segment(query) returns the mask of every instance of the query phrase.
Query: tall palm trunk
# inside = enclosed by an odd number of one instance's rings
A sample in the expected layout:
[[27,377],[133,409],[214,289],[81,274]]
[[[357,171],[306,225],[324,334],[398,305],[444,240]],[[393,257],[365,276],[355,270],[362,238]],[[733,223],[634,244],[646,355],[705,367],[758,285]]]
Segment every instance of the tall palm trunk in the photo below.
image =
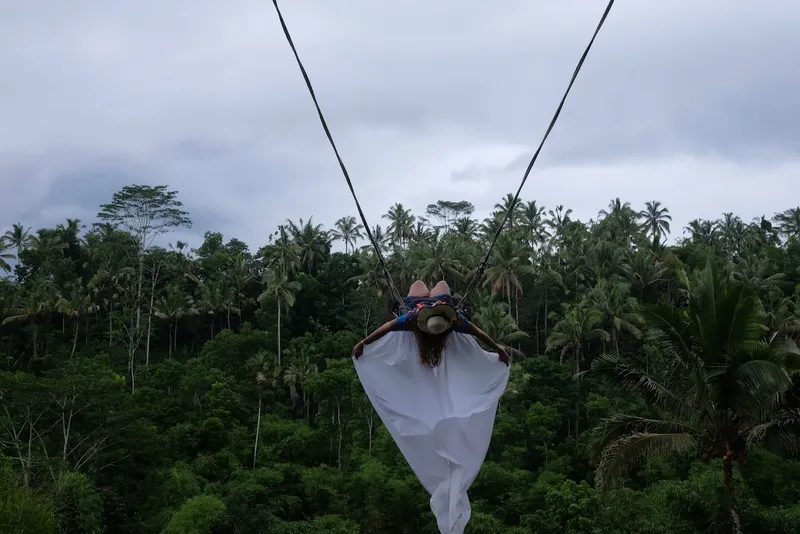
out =
[[74,331],[72,348],[70,358],[70,362],[73,359],[76,349],[79,330],[79,320],[76,320],[75,328]]
[[341,417],[341,403],[337,398],[336,409],[337,425],[338,429],[337,438],[337,469],[341,471],[342,465],[342,453],[343,431],[343,427]]
[[259,390],[258,412],[257,419],[257,425],[254,445],[253,462],[253,467],[255,470],[257,459],[257,454],[259,441],[260,429],[261,418],[262,406],[262,392],[260,388]]
[[168,351],[168,359],[171,359],[173,344],[173,334],[172,325],[168,323],[168,344],[169,342]]
[[108,333],[109,351],[113,345],[113,318],[112,314],[113,308],[113,300],[109,300],[108,311]]
[[281,363],[281,307],[280,296],[277,300],[278,303],[277,308],[277,343],[278,347],[277,360],[277,364],[280,369]]
[[152,321],[155,292],[155,287],[158,275],[158,269],[155,269],[151,278],[151,284],[150,299],[148,313],[147,333],[146,344],[146,350],[145,359],[146,367],[149,367],[151,338],[152,330]]
[[534,325],[535,333],[535,340],[536,354],[539,354],[539,326],[541,303],[542,299],[541,294],[537,302],[535,317],[535,327]]
[[38,348],[37,350],[38,340],[38,327],[34,318],[32,321],[33,335],[33,359],[37,358],[38,354]]
[[136,338],[139,332],[138,323],[139,319],[137,316],[136,320],[137,322],[128,326],[128,369],[130,374],[131,384],[131,394],[135,393],[136,381],[136,367],[135,358],[136,348],[141,340]]
[[144,258],[144,243],[142,243],[139,253],[138,281],[137,286],[136,311],[136,321],[135,325],[137,332],[141,325],[141,302],[143,291]]
[[544,293],[543,298],[544,296],[544,338],[546,343],[547,338],[548,316],[548,305],[547,288],[546,284],[544,288]]
[[[582,342],[578,339],[575,346],[574,357],[574,368],[575,376],[579,375],[581,366],[580,365]],[[575,436],[576,442],[580,437],[580,394],[578,400],[576,400],[575,407],[576,410],[575,415]]]
[[727,511],[731,522],[731,530],[733,534],[742,534],[740,516],[733,485],[733,463],[729,460],[723,460],[724,481]]

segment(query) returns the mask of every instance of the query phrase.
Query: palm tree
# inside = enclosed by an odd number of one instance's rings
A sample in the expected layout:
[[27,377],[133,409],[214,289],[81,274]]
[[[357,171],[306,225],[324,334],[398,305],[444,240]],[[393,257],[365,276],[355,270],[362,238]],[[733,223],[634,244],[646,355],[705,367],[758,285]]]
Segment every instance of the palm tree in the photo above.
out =
[[655,413],[654,418],[620,414],[605,420],[593,431],[590,449],[592,459],[597,463],[596,480],[599,487],[606,487],[632,467],[649,457],[694,451],[707,461],[711,456],[722,457],[727,514],[733,533],[741,533],[739,506],[735,493],[733,472],[734,462],[744,460],[751,445],[770,438],[794,447],[800,444],[800,437],[794,433],[800,420],[800,410],[785,409],[782,400],[792,383],[787,367],[790,357],[800,356],[796,345],[773,336],[767,340],[762,339],[761,307],[753,290],[730,279],[709,262],[692,283],[685,276],[688,304],[680,308],[672,304],[649,307],[644,314],[650,338],[666,361],[666,368],[660,373],[642,371],[616,355],[604,355],[593,362],[592,372],[603,374],[617,384],[642,396]]
[[520,217],[532,254],[538,244],[546,242],[550,235],[545,222],[545,208],[537,205],[536,201],[531,201],[524,204],[520,205]]
[[16,254],[17,256],[28,247],[34,245],[36,240],[35,236],[31,232],[31,227],[26,228],[20,223],[16,223],[12,225],[12,229],[7,231],[3,236],[11,247],[16,250]]
[[668,209],[662,206],[660,202],[656,201],[647,201],[645,210],[641,211],[639,215],[644,221],[644,225],[647,234],[652,240],[653,248],[657,249],[663,238],[670,234],[670,223],[672,219]]
[[750,226],[753,230],[750,234],[752,238],[750,246],[754,248],[758,248],[766,246],[780,246],[779,232],[778,228],[768,219],[764,215],[754,218]]
[[228,330],[232,330],[231,315],[234,314],[241,316],[241,309],[236,305],[238,301],[238,294],[235,289],[226,283],[222,283],[223,293],[223,297],[221,309],[226,313],[226,325]]
[[[371,230],[372,236],[376,244],[381,252],[385,252],[390,241],[389,236],[380,225],[375,225]],[[374,251],[374,247],[372,243],[368,243],[361,246],[359,250],[367,250]]]
[[253,452],[253,467],[255,470],[257,463],[257,459],[258,447],[260,439],[260,428],[262,416],[263,397],[264,389],[270,383],[269,376],[276,374],[269,369],[272,367],[268,354],[262,351],[252,357],[247,361],[246,366],[254,375],[258,394],[258,406],[256,428]]
[[691,241],[704,244],[708,246],[713,246],[716,242],[718,235],[717,229],[714,223],[711,221],[699,219],[694,219],[688,223],[684,230],[689,232]]
[[414,224],[416,219],[409,209],[404,208],[401,203],[396,203],[381,217],[389,221],[387,232],[391,242],[395,246],[407,244],[413,233]]
[[603,209],[598,212],[598,217],[602,219],[609,218],[617,217],[623,212],[630,209],[630,204],[628,201],[623,203],[618,196],[610,201],[608,206],[608,210]]
[[732,267],[731,276],[738,281],[752,288],[758,296],[762,296],[771,291],[778,290],[780,283],[786,275],[784,273],[776,272],[772,264],[767,258],[749,257],[742,257]]
[[125,287],[129,285],[131,280],[135,275],[135,270],[131,267],[122,267],[116,272],[112,272],[103,267],[98,269],[88,283],[88,287],[97,301],[102,303],[105,309],[108,320],[108,341],[110,350],[113,343],[113,313],[117,305],[121,306],[125,292]]
[[483,331],[499,344],[510,349],[510,344],[530,337],[526,333],[520,330],[517,324],[504,303],[500,301],[496,301],[494,295],[478,304],[473,315],[475,321]]
[[581,369],[581,362],[585,360],[586,348],[588,342],[599,339],[605,341],[610,341],[610,336],[607,331],[600,327],[603,317],[602,311],[588,306],[583,301],[575,305],[567,306],[563,318],[555,324],[551,333],[547,340],[547,351],[561,349],[560,361],[563,361],[563,357],[569,353],[573,355],[574,371],[577,375]]
[[78,235],[81,230],[85,229],[85,225],[81,223],[80,219],[76,219],[66,218],[66,224],[60,223],[56,226],[56,230],[62,234],[62,240],[66,243],[81,243],[82,239]]
[[340,217],[335,224],[336,229],[331,232],[331,237],[335,240],[342,240],[345,245],[345,253],[348,253],[351,249],[355,251],[355,244],[358,239],[363,239],[363,226],[359,224],[354,216]]
[[38,320],[42,318],[52,310],[54,302],[54,292],[50,283],[44,280],[37,280],[10,309],[7,316],[0,325],[4,326],[10,324],[18,322],[29,322],[32,328],[33,359],[38,359],[38,331],[39,325]]
[[286,369],[283,376],[284,382],[289,386],[291,398],[295,404],[299,403],[307,422],[310,416],[310,403],[307,391],[305,385],[307,380],[318,372],[318,366],[312,363],[309,355],[304,350],[300,354],[293,358],[291,363]]
[[282,305],[285,305],[286,310],[294,305],[295,301],[295,295],[301,288],[300,282],[294,281],[290,281],[287,274],[283,272],[275,270],[270,270],[265,273],[263,282],[266,288],[258,297],[258,301],[263,304],[268,299],[274,299],[277,304],[277,366],[281,367],[281,315]]
[[494,209],[495,210],[493,215],[496,220],[501,221],[505,219],[508,230],[513,230],[522,216],[522,207],[520,199],[514,199],[514,194],[510,193],[507,193],[500,203],[495,204]]
[[178,325],[180,320],[186,316],[195,315],[199,313],[198,309],[194,306],[194,301],[176,286],[168,285],[166,295],[157,301],[154,307],[154,315],[159,318],[167,322],[169,340],[168,357],[170,359],[174,349],[177,350]]
[[270,236],[270,245],[259,251],[259,256],[265,260],[267,266],[276,268],[291,275],[295,274],[301,268],[299,247],[292,240],[286,226],[280,225],[275,233]]
[[625,265],[625,251],[620,247],[609,241],[601,240],[589,251],[588,266],[597,280],[614,280],[618,279]]
[[16,259],[16,255],[6,252],[14,247],[4,236],[0,236],[0,271],[3,271],[7,273],[11,272],[11,265],[5,260],[12,260]]
[[796,207],[775,215],[773,220],[775,221],[781,234],[783,234],[788,239],[792,237],[800,240],[800,207]]
[[475,220],[470,217],[463,217],[454,221],[453,229],[457,235],[467,239],[473,239],[478,236],[479,226]]
[[544,222],[553,229],[553,234],[552,239],[558,242],[564,232],[565,228],[571,221],[572,209],[564,210],[564,205],[559,205],[553,210],[548,210],[549,218]]
[[770,336],[778,334],[783,335],[796,341],[800,332],[800,306],[792,297],[783,297],[779,291],[768,291],[762,301],[762,305],[764,309],[763,319],[766,335]]
[[622,270],[632,288],[636,290],[637,298],[643,302],[647,290],[664,280],[667,270],[653,253],[645,249],[641,249],[629,256],[628,260],[622,265]]
[[615,352],[619,355],[619,337],[622,331],[629,333],[636,339],[640,339],[642,335],[639,325],[641,320],[637,313],[638,303],[636,299],[630,296],[630,286],[623,282],[611,282],[607,280],[600,280],[589,296],[592,303],[602,314],[602,320],[606,328],[610,332]]
[[522,285],[519,278],[525,274],[532,274],[536,271],[528,262],[526,255],[521,249],[519,242],[515,239],[513,234],[505,233],[499,237],[491,256],[489,266],[486,270],[486,276],[485,285],[491,285],[494,291],[502,289],[507,299],[509,310],[512,310],[512,295],[517,296],[522,293]]
[[640,214],[631,209],[630,203],[621,201],[618,197],[609,202],[608,210],[600,210],[598,214],[600,221],[597,227],[608,231],[610,238],[628,249],[634,235],[639,231],[640,227],[638,220]]
[[314,269],[318,262],[328,255],[330,248],[330,238],[327,232],[323,228],[321,224],[313,224],[313,216],[305,223],[301,217],[298,225],[291,221],[287,221],[288,225],[288,229],[296,246],[301,266],[305,268],[309,273],[313,273]]
[[442,230],[440,226],[435,228],[429,224],[428,220],[420,216],[412,228],[412,232],[410,238],[411,242],[424,242],[433,238],[434,234],[438,236]]
[[230,295],[225,292],[221,282],[217,281],[207,281],[198,287],[198,303],[200,308],[211,318],[210,327],[210,339],[214,340],[216,318],[218,313],[225,311],[230,303]]
[[722,218],[714,223],[717,233],[721,240],[722,250],[729,259],[735,258],[741,251],[745,238],[746,228],[742,220],[737,216],[732,213],[724,213]]
[[378,258],[374,251],[368,250],[360,250],[357,256],[362,274],[353,277],[347,282],[356,282],[359,290],[365,290],[370,292],[378,298],[382,297],[388,290],[388,285],[382,267]]
[[416,248],[413,260],[414,266],[412,270],[418,273],[419,277],[430,282],[441,280],[446,280],[453,283],[463,277],[465,270],[463,261],[455,254],[450,241],[441,238],[437,229],[434,233],[430,242],[422,242]]
[[496,213],[495,213],[490,216],[484,219],[479,227],[479,231],[483,233],[486,238],[490,238],[496,234],[497,232],[502,230],[501,223],[502,223],[502,219],[498,217]]
[[[542,295],[541,300],[539,304],[543,304],[544,332],[544,337],[546,340],[548,335],[549,305],[549,299],[550,291],[564,285],[563,277],[557,270],[553,268],[553,258],[548,254],[542,254],[539,258],[539,262],[535,269],[538,277]],[[537,303],[537,315],[535,328],[537,347],[539,340],[539,306]]]
[[[561,349],[560,362],[567,353],[572,353],[575,375],[579,374],[581,369],[581,362],[586,359],[587,346],[590,341],[599,339],[605,342],[611,339],[607,331],[599,327],[603,318],[603,313],[582,303],[576,305],[567,307],[563,319],[554,325],[553,331],[547,339],[547,351]],[[580,401],[575,402],[575,436],[578,440],[580,436]]]
[[74,321],[73,342],[70,357],[70,362],[73,358],[76,350],[80,325],[83,318],[96,312],[100,307],[93,301],[92,296],[78,281],[72,288],[68,297],[61,297],[56,304],[56,310]]
[[[247,295],[246,290],[248,286],[255,278],[253,267],[251,263],[241,254],[237,254],[232,259],[226,272],[226,280],[233,298],[235,306],[230,307],[230,311],[236,311],[239,317],[240,323],[242,319],[242,309],[244,305],[252,303],[253,299]],[[228,327],[230,330],[230,315],[228,321]]]
[[[6,260],[10,260],[19,259],[20,253],[29,247],[36,245],[36,237],[31,234],[31,228],[26,228],[20,223],[14,223],[11,230],[6,231],[4,235],[0,236],[0,271],[10,272],[11,268]],[[5,252],[11,249],[15,250],[15,254]]]

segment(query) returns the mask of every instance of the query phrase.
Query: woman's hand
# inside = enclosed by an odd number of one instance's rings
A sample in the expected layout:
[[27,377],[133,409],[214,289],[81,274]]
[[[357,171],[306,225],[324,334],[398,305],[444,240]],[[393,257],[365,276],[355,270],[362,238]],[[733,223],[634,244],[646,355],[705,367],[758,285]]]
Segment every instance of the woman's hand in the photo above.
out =
[[363,341],[359,341],[355,346],[353,350],[353,355],[357,360],[363,353],[363,349],[364,351],[365,344]]
[[510,361],[509,358],[508,353],[501,347],[499,347],[497,353],[500,361],[504,363],[508,366]]

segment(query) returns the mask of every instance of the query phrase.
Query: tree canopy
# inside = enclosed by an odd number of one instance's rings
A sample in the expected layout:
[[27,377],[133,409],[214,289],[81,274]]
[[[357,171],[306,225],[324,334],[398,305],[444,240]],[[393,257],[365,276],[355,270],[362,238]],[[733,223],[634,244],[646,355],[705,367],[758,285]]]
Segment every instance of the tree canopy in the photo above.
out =
[[[426,495],[363,393],[349,357],[355,343],[389,318],[387,286],[381,266],[356,217],[344,214],[328,229],[311,217],[288,220],[255,244],[211,231],[195,247],[170,239],[170,231],[192,224],[176,193],[165,186],[132,185],[116,193],[87,232],[77,219],[36,231],[19,222],[0,238],[0,243],[0,365],[0,533],[134,533],[435,534],[436,528]],[[547,207],[505,196],[485,220],[477,220],[470,202],[442,199],[416,214],[398,202],[371,231],[400,290],[419,277],[430,284],[444,278],[459,296],[507,213],[508,219],[467,309],[474,321],[513,354],[511,378],[498,410],[492,443],[482,470],[471,489],[470,533],[787,533],[800,531],[798,349],[800,334],[800,207],[748,222],[729,212],[714,221],[692,220],[678,237],[667,207],[655,200],[638,207],[616,197],[590,222],[579,221],[567,206]],[[157,236],[173,245],[156,246]]]

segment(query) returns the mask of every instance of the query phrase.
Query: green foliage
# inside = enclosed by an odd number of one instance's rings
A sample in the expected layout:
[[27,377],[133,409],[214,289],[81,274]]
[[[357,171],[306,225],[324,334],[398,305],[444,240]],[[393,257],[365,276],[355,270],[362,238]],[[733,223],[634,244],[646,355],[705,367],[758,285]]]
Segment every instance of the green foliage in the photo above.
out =
[[214,526],[218,524],[225,514],[225,505],[216,497],[209,495],[201,495],[187,500],[173,515],[162,534],[212,534]]
[[166,186],[130,185],[115,193],[110,203],[102,205],[98,217],[101,221],[120,226],[132,234],[136,239],[142,250],[149,248],[153,238],[181,226],[188,227],[192,225],[187,213],[180,209],[183,205],[177,198],[177,191],[168,191]]
[[[389,318],[385,273],[355,216],[344,216],[328,231],[311,218],[288,221],[254,248],[210,230],[194,250],[181,241],[160,249],[157,242],[176,228],[191,225],[174,190],[134,184],[116,193],[86,235],[77,219],[35,231],[17,223],[0,240],[0,273],[16,262],[13,276],[0,281],[0,533],[121,533],[436,534],[428,497],[364,394],[349,358],[354,344]],[[800,242],[798,208],[748,223],[726,213],[717,221],[691,221],[684,239],[670,240],[671,220],[667,208],[654,201],[636,209],[617,197],[587,225],[562,205],[550,209],[506,195],[483,222],[472,218],[474,207],[467,201],[437,201],[422,216],[396,203],[372,231],[400,291],[419,278],[430,285],[444,278],[457,294],[464,289],[505,214],[510,214],[468,308],[473,320],[513,355],[512,373],[497,414],[494,435],[481,472],[470,488],[472,514],[467,533],[664,534],[743,532],[784,533],[800,531],[798,433],[800,425],[796,342],[800,339]]]
[[0,534],[16,534],[20,533],[43,534],[54,534],[56,530],[56,520],[54,514],[53,504],[43,495],[23,485],[16,474],[12,471],[10,459],[0,456]]
[[57,504],[56,516],[58,523],[58,532],[96,534],[102,532],[103,516],[103,501],[101,496],[95,489],[91,481],[84,475],[79,473],[63,472],[57,481],[55,488],[55,500]]

